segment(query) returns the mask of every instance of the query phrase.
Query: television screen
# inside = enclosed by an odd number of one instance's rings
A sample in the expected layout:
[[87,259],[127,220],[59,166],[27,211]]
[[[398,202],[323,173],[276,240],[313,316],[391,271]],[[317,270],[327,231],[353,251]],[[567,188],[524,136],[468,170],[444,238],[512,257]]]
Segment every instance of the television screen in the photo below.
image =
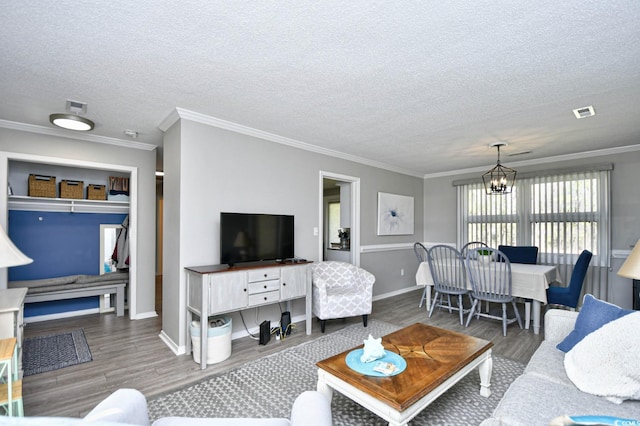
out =
[[220,212],[220,248],[221,264],[233,265],[237,263],[292,259],[294,255],[294,216],[286,215],[235,213]]

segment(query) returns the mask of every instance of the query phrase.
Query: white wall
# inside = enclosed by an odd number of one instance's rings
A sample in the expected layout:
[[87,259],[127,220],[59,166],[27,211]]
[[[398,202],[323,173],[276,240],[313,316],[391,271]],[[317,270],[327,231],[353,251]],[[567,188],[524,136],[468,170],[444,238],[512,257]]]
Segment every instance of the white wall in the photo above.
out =
[[[136,279],[135,311],[138,318],[155,315],[155,170],[156,154],[155,150],[142,150],[79,140],[12,129],[0,128],[0,151],[69,160],[109,164],[137,168],[138,207],[137,222]],[[6,178],[8,174],[5,163],[0,168],[0,173]],[[0,214],[3,225],[6,221],[6,208]]]
[[[183,350],[186,337],[184,298],[185,288],[184,267],[219,263],[219,215],[221,211],[286,214],[295,215],[295,238],[296,256],[317,261],[320,255],[318,237],[313,235],[313,227],[318,227],[322,205],[320,189],[320,170],[361,178],[361,245],[380,245],[406,243],[409,248],[386,256],[381,252],[361,254],[361,265],[378,277],[374,290],[374,297],[415,287],[415,273],[417,266],[411,246],[422,234],[422,179],[388,171],[296,148],[200,123],[183,119],[166,131],[164,146],[165,220],[164,293],[172,295],[163,306],[163,333],[171,347]],[[377,191],[406,195],[415,197],[415,235],[380,237],[376,235]],[[251,310],[244,313],[248,328],[255,328],[262,320],[279,321],[280,311],[277,305],[260,308],[257,313]],[[303,301],[295,301],[292,314],[294,318],[303,312]],[[233,318],[235,332],[245,331],[237,313]],[[169,234],[176,248],[169,247],[167,241]],[[404,276],[400,275],[400,268],[406,268]]]

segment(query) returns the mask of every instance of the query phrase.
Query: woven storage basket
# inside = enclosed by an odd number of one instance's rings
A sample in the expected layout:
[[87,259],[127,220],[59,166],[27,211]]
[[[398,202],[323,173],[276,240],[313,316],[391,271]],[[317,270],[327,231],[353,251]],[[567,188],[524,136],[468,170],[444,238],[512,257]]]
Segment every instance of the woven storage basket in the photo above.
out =
[[84,185],[83,181],[62,180],[59,184],[60,194],[60,198],[73,199],[83,199]]
[[35,197],[41,197],[56,198],[56,176],[46,176],[34,174],[30,174],[28,178],[28,196]]
[[106,185],[87,184],[86,198],[89,200],[107,200],[106,191]]

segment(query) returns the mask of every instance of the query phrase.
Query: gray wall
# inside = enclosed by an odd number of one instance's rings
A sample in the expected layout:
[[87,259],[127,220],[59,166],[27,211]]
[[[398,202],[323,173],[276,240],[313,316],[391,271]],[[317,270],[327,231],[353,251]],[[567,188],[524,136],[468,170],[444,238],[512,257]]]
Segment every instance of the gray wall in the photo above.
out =
[[[155,315],[155,192],[155,172],[156,152],[84,141],[3,128],[0,128],[0,151],[74,160],[133,167],[138,167],[138,191],[137,250],[135,254],[137,271],[136,278],[136,317],[146,317]],[[6,165],[1,165],[0,173],[7,175]]]
[[[163,309],[163,334],[176,346],[184,346],[186,335],[184,301],[185,282],[184,267],[219,263],[219,215],[221,211],[290,214],[295,216],[296,255],[314,261],[319,259],[319,236],[313,236],[313,227],[318,227],[321,207],[320,170],[360,178],[361,200],[361,242],[362,246],[406,243],[409,247],[422,233],[422,179],[388,171],[284,145],[183,119],[167,131],[164,144],[165,220],[164,228],[165,244],[163,263],[165,277],[164,292],[173,296],[166,297]],[[367,252],[361,254],[361,265],[377,276],[373,297],[414,288],[416,264],[411,248],[402,250]],[[415,235],[380,237],[376,235],[377,191],[393,193],[415,197]],[[255,329],[261,320],[280,321],[280,311],[277,305],[260,308],[258,312],[251,311],[243,313],[249,329]],[[239,316],[234,314],[234,329],[235,334],[245,331]],[[293,319],[303,314],[302,300],[293,304]],[[176,247],[169,247],[169,237]],[[179,204],[179,211],[175,211],[175,204]],[[406,274],[399,275],[403,267]]]
[[[592,164],[613,163],[614,169],[611,173],[611,249],[616,250],[628,250],[640,239],[640,150],[618,154],[602,155],[564,161],[555,161],[533,166],[519,166],[515,163],[505,163],[506,166],[513,167],[519,172],[529,172]],[[456,190],[452,185],[452,181],[470,178],[479,177],[481,173],[425,179],[424,188],[425,217],[423,240],[430,242],[456,242],[457,222],[457,209]],[[615,275],[621,262],[612,262],[612,267],[609,272],[610,292],[610,300],[630,308],[631,280],[619,278]]]

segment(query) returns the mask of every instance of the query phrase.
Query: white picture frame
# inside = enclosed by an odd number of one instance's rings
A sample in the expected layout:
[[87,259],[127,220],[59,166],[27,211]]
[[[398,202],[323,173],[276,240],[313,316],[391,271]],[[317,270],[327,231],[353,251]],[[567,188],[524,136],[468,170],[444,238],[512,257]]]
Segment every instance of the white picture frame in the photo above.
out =
[[377,235],[410,235],[414,234],[414,197],[388,193],[378,192],[378,210]]

